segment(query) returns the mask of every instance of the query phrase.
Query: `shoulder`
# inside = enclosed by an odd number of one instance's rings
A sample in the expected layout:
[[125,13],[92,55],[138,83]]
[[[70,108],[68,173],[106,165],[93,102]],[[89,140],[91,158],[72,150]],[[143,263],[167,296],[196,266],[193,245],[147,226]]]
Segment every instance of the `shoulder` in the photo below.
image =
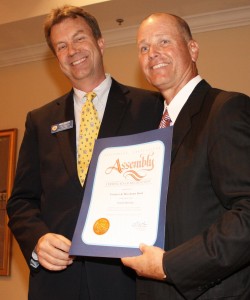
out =
[[240,110],[245,109],[249,111],[250,100],[249,96],[239,92],[232,91],[228,91],[221,89],[212,87],[203,79],[195,88],[192,94],[190,104],[193,110],[196,110],[198,106],[200,106],[207,110],[211,114],[215,115],[216,114],[221,113],[226,110],[235,110],[235,112]]
[[73,95],[72,91],[44,105],[29,112],[28,112],[26,120],[38,125],[39,126],[43,126],[44,124],[56,122],[59,116],[59,118],[65,118],[65,112],[73,111]]
[[237,112],[243,111],[249,114],[250,112],[250,97],[247,95],[239,92],[222,90],[222,89],[211,88],[209,92],[210,96],[210,97],[214,98],[213,104],[213,108],[212,108],[214,112],[218,112],[228,114],[229,111],[231,111],[236,114],[237,114]]
[[34,114],[45,112],[52,110],[57,107],[63,105],[65,105],[67,101],[69,101],[73,100],[73,92],[71,91],[49,102],[38,108],[32,110],[31,113]]
[[212,137],[221,139],[225,136],[228,141],[234,136],[240,139],[243,139],[243,136],[247,136],[247,139],[249,139],[250,125],[250,100],[249,96],[239,92],[221,90],[219,89],[211,89],[211,93],[216,91],[216,96],[213,102],[210,113],[210,132]]
[[62,108],[64,108],[68,106],[72,106],[73,108],[73,93],[71,90],[70,92],[55,99],[38,108],[31,110],[33,111],[28,112],[28,116],[29,116],[35,119],[38,118],[38,119],[43,117],[44,116],[48,117],[53,114],[58,112]]

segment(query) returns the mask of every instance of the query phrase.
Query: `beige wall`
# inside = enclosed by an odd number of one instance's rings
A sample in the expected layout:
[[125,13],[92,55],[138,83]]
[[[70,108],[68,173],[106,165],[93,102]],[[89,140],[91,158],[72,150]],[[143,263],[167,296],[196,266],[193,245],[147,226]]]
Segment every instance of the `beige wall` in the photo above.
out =
[[[68,91],[70,86],[58,68],[56,60],[53,59],[42,62],[37,62],[24,64],[0,69],[0,112],[1,116],[0,121],[0,129],[18,128],[18,149],[20,145],[24,130],[24,124],[26,113],[32,109],[38,107]],[[240,91],[250,95],[250,86],[249,82],[250,66],[250,26],[242,27],[196,34],[195,37],[200,45],[200,57],[198,63],[200,74],[213,86],[229,90]],[[125,46],[117,47],[106,49],[104,58],[106,69],[109,72],[119,81],[129,85],[150,88],[142,76],[137,63],[137,51],[135,45],[127,45]],[[13,238],[11,266],[11,275],[8,277],[0,276],[0,300],[27,300],[28,269],[25,264],[24,260],[15,240]]]

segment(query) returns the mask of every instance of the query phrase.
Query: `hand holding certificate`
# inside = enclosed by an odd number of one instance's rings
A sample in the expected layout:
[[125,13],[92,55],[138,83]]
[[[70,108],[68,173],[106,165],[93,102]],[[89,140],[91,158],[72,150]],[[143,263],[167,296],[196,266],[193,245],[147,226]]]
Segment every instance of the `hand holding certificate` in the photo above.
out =
[[166,203],[170,162],[171,153],[172,127],[160,129],[134,135],[101,139],[96,141],[95,147],[87,181],[86,188],[70,252],[71,255],[92,256],[120,257],[140,254],[139,245],[142,242],[149,245],[164,246],[164,232],[166,212]]

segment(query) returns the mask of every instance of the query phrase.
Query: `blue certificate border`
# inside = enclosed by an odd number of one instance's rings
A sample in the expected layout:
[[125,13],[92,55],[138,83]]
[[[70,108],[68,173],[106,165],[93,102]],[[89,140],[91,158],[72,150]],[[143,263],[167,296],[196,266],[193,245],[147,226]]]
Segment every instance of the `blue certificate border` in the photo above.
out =
[[85,191],[77,223],[74,234],[70,251],[70,255],[79,256],[109,257],[118,258],[129,256],[135,256],[141,254],[139,248],[118,247],[98,245],[88,245],[83,242],[81,236],[84,227],[90,204],[93,186],[98,159],[101,152],[105,149],[111,147],[118,147],[141,144],[156,141],[160,141],[165,145],[164,162],[162,175],[161,196],[159,210],[159,223],[156,241],[154,245],[159,247],[164,248],[165,234],[166,210],[168,187],[169,175],[171,159],[172,139],[173,127],[168,127],[166,128],[153,130],[142,133],[124,136],[99,139],[96,141],[86,183]]

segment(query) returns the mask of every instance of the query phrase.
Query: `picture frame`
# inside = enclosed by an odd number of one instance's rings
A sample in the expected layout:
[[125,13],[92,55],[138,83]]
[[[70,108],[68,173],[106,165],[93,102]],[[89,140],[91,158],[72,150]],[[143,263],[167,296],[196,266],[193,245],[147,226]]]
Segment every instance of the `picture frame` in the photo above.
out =
[[11,233],[8,227],[8,218],[6,210],[6,206],[8,198],[10,197],[11,191],[13,185],[15,169],[16,155],[17,129],[13,128],[13,129],[0,130],[0,275],[5,275],[5,276],[10,274],[11,238]]

